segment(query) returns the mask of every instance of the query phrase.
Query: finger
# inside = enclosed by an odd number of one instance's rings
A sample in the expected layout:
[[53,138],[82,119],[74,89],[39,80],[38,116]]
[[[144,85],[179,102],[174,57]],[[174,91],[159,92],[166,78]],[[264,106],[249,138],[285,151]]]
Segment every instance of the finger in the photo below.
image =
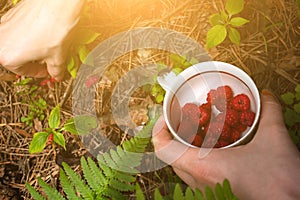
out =
[[279,126],[284,126],[284,122],[282,113],[282,109],[280,105],[277,101],[273,94],[269,91],[267,90],[263,90],[261,99],[262,101],[262,110],[260,122],[260,125],[263,126],[267,127],[275,124]]
[[276,147],[290,145],[295,146],[292,143],[291,139],[285,126],[283,118],[282,109],[280,105],[272,93],[264,89],[261,96],[262,105],[262,109],[261,116],[257,132],[253,140],[253,144],[255,144],[261,147],[270,148],[273,146],[278,146]]
[[9,67],[8,69],[16,74],[25,76],[38,78],[47,77],[48,75],[47,69],[45,65],[37,63],[27,63],[21,66],[15,67]]
[[153,136],[152,140],[155,148],[155,152],[158,158],[167,163],[168,164],[172,164],[181,157],[184,152],[188,149],[188,147],[174,140],[170,134],[164,121],[163,117],[161,117],[157,122],[154,128],[153,129]]

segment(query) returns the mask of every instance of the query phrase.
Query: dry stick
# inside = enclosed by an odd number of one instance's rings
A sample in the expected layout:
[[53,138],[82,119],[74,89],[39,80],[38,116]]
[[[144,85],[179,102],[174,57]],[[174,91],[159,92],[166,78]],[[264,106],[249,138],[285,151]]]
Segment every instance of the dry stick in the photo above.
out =
[[69,97],[72,91],[74,79],[72,78],[70,78],[70,80],[68,84],[65,92],[62,97],[62,100],[60,102],[60,107],[63,107],[66,101]]
[[278,67],[275,71],[275,72],[291,82],[292,83],[296,85],[300,84],[300,82],[296,80],[288,73],[284,70],[279,68]]

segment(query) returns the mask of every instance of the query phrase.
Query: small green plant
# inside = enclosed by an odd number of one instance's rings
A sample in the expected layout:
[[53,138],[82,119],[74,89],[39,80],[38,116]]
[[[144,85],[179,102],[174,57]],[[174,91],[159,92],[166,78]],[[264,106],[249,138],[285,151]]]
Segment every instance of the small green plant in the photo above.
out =
[[11,0],[11,1],[14,6],[21,0]]
[[34,101],[30,102],[29,109],[29,114],[26,116],[22,116],[21,118],[21,122],[22,122],[29,126],[33,126],[34,119],[37,119],[41,121],[45,119],[45,112],[47,108],[47,104],[45,100],[41,98],[40,98],[36,101]]
[[240,13],[244,8],[244,0],[227,0],[225,6],[225,10],[224,10],[219,13],[214,14],[210,16],[210,23],[213,27],[208,31],[206,39],[206,44],[208,49],[218,45],[220,44],[226,39],[227,35],[228,35],[231,42],[235,44],[239,44],[241,39],[239,31],[235,28],[242,26],[250,21],[246,19],[241,17],[232,17],[235,15]]
[[286,106],[285,105],[284,117],[285,123],[289,131],[289,133],[294,142],[300,150],[300,132],[299,128],[300,124],[300,85],[297,85],[294,91],[295,92],[288,92],[284,94],[281,95],[281,98]]
[[61,127],[60,116],[60,108],[58,104],[51,112],[49,116],[48,121],[49,128],[46,128],[45,131],[35,133],[29,147],[29,151],[31,154],[40,152],[45,148],[47,143],[48,143],[52,144],[53,142],[61,146],[65,149],[65,140],[64,136],[62,132],[64,131],[68,131],[73,134],[84,134],[88,132],[97,126],[97,122],[95,118],[90,116],[84,115],[75,117],[70,119]]
[[[136,177],[141,172],[137,169],[141,164],[143,154],[150,141],[152,129],[159,116],[156,116],[137,134],[134,137],[113,149],[109,153],[105,153],[97,157],[98,162],[97,163],[90,158],[85,159],[83,156],[81,159],[81,165],[83,173],[82,177],[73,170],[65,163],[63,163],[63,169],[60,169],[60,181],[63,192],[59,193],[55,188],[51,187],[40,178],[37,178],[43,192],[37,190],[27,183],[26,182],[26,187],[34,200],[43,200],[47,197],[54,200],[73,199],[87,199],[91,200],[98,199],[118,199],[116,200],[128,199],[128,195],[134,194],[136,191],[136,199],[139,200],[145,199],[142,191],[138,183],[136,183]],[[192,191],[191,188],[187,188],[184,194],[178,183],[168,196],[162,196],[157,188],[154,194],[155,200],[168,199],[180,200],[205,199],[210,200],[217,199],[232,200],[237,199],[233,194],[228,180],[224,180],[223,185],[217,184],[215,188],[215,197],[212,189],[207,187],[203,193],[199,190]]]
[[[110,153],[105,153],[97,157],[98,163],[94,162],[91,158],[81,158],[81,165],[83,173],[83,177],[82,178],[65,163],[63,163],[63,169],[60,170],[60,182],[65,195],[58,193],[57,190],[49,186],[40,178],[38,180],[39,184],[48,198],[53,200],[60,199],[71,199],[127,199],[126,193],[135,191],[135,187],[136,175],[140,172],[136,169],[141,163],[143,157],[143,153],[150,141],[152,129],[158,117],[155,117],[134,137],[113,149],[110,150]],[[26,186],[28,190],[34,199],[45,199],[42,195],[27,183]]]
[[[154,200],[166,200],[170,199],[177,200],[238,200],[238,199],[233,193],[229,182],[226,178],[221,186],[221,183],[217,183],[214,189],[214,190],[211,188],[207,186],[206,187],[203,192],[196,188],[193,192],[189,186],[184,192],[180,186],[180,184],[176,184],[174,189],[169,196],[162,196],[157,187],[155,190],[154,196]],[[136,190],[136,194],[137,200],[145,200],[145,198],[141,189],[139,185],[137,183]]]
[[[176,73],[174,74],[178,74],[187,68],[199,62],[198,61],[196,58],[194,58],[188,59],[186,55],[181,56],[176,54],[170,54],[170,59],[172,62],[172,71]],[[156,104],[157,103],[162,103],[164,99],[165,92],[163,88],[159,85],[157,81],[157,77],[158,75],[157,75],[153,77],[155,82],[151,87],[151,95],[155,97]],[[158,69],[157,67],[158,74],[159,74],[163,71],[169,69],[169,67],[163,63],[158,63]]]

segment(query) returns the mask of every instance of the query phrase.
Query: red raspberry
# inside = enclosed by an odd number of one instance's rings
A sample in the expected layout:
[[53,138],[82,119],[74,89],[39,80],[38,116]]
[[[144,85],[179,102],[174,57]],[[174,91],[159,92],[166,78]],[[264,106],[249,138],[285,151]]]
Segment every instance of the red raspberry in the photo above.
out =
[[240,132],[236,130],[232,130],[231,136],[232,142],[235,142],[239,140],[241,136],[241,132]]
[[234,97],[233,98],[230,102],[231,107],[236,110],[239,111],[243,111],[250,110],[250,101],[249,97],[245,94],[240,94]]
[[51,134],[49,134],[48,138],[47,145],[51,145],[53,142],[53,136],[54,136],[52,132]]
[[247,125],[244,125],[240,123],[239,123],[235,125],[234,128],[236,130],[241,133],[242,133],[247,129]]
[[252,126],[253,123],[255,118],[255,113],[251,111],[244,111],[246,112],[242,112],[240,115],[240,123],[243,125],[250,126],[248,127]]
[[224,98],[227,100],[225,101],[229,101],[231,100],[233,96],[233,92],[230,86],[226,85],[225,86],[221,86],[217,88],[217,93],[218,97]]
[[209,103],[205,103],[203,104],[202,104],[198,107],[201,108],[202,108],[210,113],[211,113],[211,104]]
[[197,132],[197,127],[193,126],[190,121],[184,120],[182,121],[181,121],[178,128],[177,133],[181,138],[186,139],[192,135],[195,135]]
[[215,148],[219,148],[224,147],[230,144],[232,142],[230,142],[226,140],[221,140],[223,139],[220,140],[216,143]]
[[234,126],[234,127],[238,124],[239,120],[239,113],[236,111],[232,109],[228,109],[224,112],[220,113],[216,116],[215,121],[222,123],[225,123],[229,125],[230,126]]
[[230,127],[226,124],[221,125],[223,124],[221,123],[220,122],[220,126],[223,126],[222,129],[220,137],[220,139],[224,140],[231,141],[231,131]]
[[192,122],[191,123],[194,125],[198,125],[199,124],[200,116],[200,112],[199,108],[196,104],[192,103],[187,103],[187,105],[186,103],[182,109],[182,112],[183,120],[187,120]]
[[220,112],[222,112],[226,110],[229,104],[225,98],[223,97],[219,97],[217,98],[216,98],[213,104]]
[[209,104],[213,104],[217,98],[217,91],[213,89],[212,89],[208,92],[207,97],[206,99]]
[[200,114],[199,123],[200,126],[204,126],[210,119],[211,115],[210,111],[209,111],[204,108],[200,106],[199,109]]

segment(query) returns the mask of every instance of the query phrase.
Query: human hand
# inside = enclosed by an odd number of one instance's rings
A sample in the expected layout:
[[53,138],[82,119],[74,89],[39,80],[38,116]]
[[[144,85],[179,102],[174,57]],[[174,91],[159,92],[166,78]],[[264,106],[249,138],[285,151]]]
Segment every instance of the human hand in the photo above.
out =
[[80,13],[85,2],[85,0],[24,0],[15,7],[10,10],[1,18],[0,31],[0,65],[17,74],[21,75],[37,77],[46,77],[48,74],[57,80],[61,80],[63,78],[66,67],[66,60],[72,36],[72,31],[78,22],[80,17]]
[[172,138],[167,127],[162,117],[157,123],[153,130],[153,141],[158,158],[171,165],[176,173],[189,185],[193,188],[198,188],[203,189],[205,185],[214,187],[217,182],[222,182],[226,178],[230,181],[233,191],[242,200],[253,199],[300,199],[300,188],[299,190],[300,176],[299,170],[300,162],[300,156],[299,152],[291,140],[283,121],[282,112],[280,105],[275,100],[271,93],[264,89],[262,96],[262,110],[261,117],[257,132],[254,138],[246,145],[225,149],[213,149],[204,157],[200,157],[200,149],[188,147]]

